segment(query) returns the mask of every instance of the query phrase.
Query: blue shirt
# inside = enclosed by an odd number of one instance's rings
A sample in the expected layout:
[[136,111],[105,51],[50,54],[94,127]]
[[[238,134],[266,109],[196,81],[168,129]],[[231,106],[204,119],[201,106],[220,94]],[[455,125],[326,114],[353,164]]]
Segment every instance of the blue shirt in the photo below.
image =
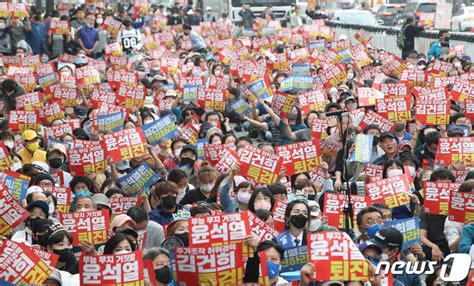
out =
[[96,41],[98,41],[98,33],[96,29],[94,28],[90,28],[86,26],[83,26],[78,32],[80,38],[83,44],[86,49],[91,49],[93,48]]
[[47,34],[48,29],[45,24],[33,22],[32,24],[31,22],[31,30],[26,32],[26,40],[27,42],[31,47],[34,55],[45,53],[48,51],[47,42],[48,35]]
[[201,35],[194,31],[191,31],[189,37],[192,46],[195,51],[206,48],[206,44],[204,40]]
[[[163,211],[161,205],[158,205],[153,211],[149,213],[149,219],[163,226],[168,224],[172,222],[173,220],[173,213],[168,213]],[[174,213],[184,208],[181,204],[177,204],[176,209]]]

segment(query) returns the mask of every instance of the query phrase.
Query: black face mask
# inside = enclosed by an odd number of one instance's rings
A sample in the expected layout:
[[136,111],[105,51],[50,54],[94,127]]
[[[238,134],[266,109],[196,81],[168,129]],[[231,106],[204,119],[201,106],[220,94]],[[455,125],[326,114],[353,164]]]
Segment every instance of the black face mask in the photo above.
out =
[[195,163],[195,160],[191,158],[181,158],[180,161],[180,167],[188,166],[187,167],[189,168],[193,168]]
[[292,215],[290,218],[290,222],[294,227],[299,229],[303,229],[306,225],[308,218],[302,214],[297,214],[299,215]]
[[172,279],[171,271],[169,265],[168,267],[167,265],[163,267],[155,270],[155,276],[158,282],[162,283],[163,284],[167,284],[171,283]]
[[373,146],[377,146],[379,142],[379,137],[375,136],[373,136],[373,140],[372,144]]
[[176,203],[177,198],[175,196],[169,195],[167,196],[162,198],[161,201],[163,207],[167,209],[171,209],[175,207],[177,202]]
[[63,249],[61,250],[53,250],[53,253],[59,255],[59,257],[58,261],[61,262],[68,264],[73,262],[76,261],[76,258],[72,250],[73,249]]
[[56,158],[48,160],[49,165],[53,168],[56,169],[57,169],[61,167],[63,163],[61,158]]
[[315,200],[316,195],[310,194],[308,194],[307,198],[308,196],[308,200]]
[[27,222],[27,226],[31,229],[31,226],[35,224],[34,223],[40,220],[42,218],[37,217],[35,218],[29,218]]
[[[36,244],[46,247],[47,245],[48,238],[48,234],[47,233],[45,234],[39,234],[37,235],[37,239],[38,240],[33,240],[33,244]],[[36,243],[34,242],[36,241]]]
[[187,233],[184,233],[180,234],[174,234],[174,236],[181,240],[186,248],[187,247],[189,246],[189,234]]

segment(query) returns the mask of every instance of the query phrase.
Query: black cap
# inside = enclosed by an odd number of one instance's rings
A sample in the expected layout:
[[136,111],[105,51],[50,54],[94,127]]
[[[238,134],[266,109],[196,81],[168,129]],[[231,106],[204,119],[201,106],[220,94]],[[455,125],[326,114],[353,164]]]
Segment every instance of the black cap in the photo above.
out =
[[46,215],[47,218],[49,214],[49,207],[47,203],[44,201],[38,200],[33,202],[28,205],[27,206],[26,208],[30,213],[33,208],[39,208],[43,210],[43,211]]
[[448,138],[449,137],[464,136],[464,129],[458,126],[450,126],[447,131]]
[[117,229],[117,233],[122,233],[128,235],[130,235],[136,239],[138,238],[138,233],[133,229],[129,227],[121,227]]
[[40,220],[36,220],[31,223],[31,229],[33,233],[41,233],[49,230],[49,228],[53,223],[51,220],[47,219],[38,219]]
[[383,132],[379,137],[379,142],[383,141],[384,138],[389,137],[393,139],[396,139],[396,136],[391,132]]
[[185,145],[182,148],[182,150],[180,156],[185,152],[190,151],[192,151],[196,156],[197,158],[197,154],[196,150],[193,145],[189,144]]
[[183,30],[192,30],[192,29],[191,25],[187,24],[184,24],[183,26]]
[[397,248],[402,249],[403,241],[403,236],[401,232],[395,228],[391,227],[381,228],[375,235],[375,237],[373,240],[374,243],[378,245],[383,249],[384,248]]

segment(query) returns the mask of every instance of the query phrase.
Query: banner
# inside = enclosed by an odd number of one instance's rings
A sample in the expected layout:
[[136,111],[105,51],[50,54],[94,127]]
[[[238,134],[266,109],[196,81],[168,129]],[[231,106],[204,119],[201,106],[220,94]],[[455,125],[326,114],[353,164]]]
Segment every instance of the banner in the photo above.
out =
[[286,93],[290,92],[293,93],[303,92],[303,91],[307,92],[311,90],[314,82],[314,78],[312,76],[306,75],[292,75],[290,76],[285,78],[281,83],[281,84],[280,88],[281,92]]
[[378,99],[382,99],[384,98],[384,94],[378,90],[368,87],[359,87],[361,88],[357,88],[357,90],[359,106],[371,106],[376,105],[376,103]]
[[[324,215],[328,218],[328,225],[333,226],[339,229],[345,228],[345,215],[344,211],[348,206],[348,199],[346,194],[341,194],[329,192],[324,193],[324,207],[323,211]],[[351,202],[353,205],[353,215],[354,229],[358,229],[356,217],[360,210],[370,205],[366,196],[360,195],[351,195]]]
[[379,114],[393,122],[409,121],[411,118],[411,112],[410,107],[411,97],[406,97],[404,98],[391,98],[377,99],[376,104],[376,109]]
[[107,151],[108,155],[112,159],[114,163],[122,160],[126,160],[147,155],[148,153],[146,149],[146,140],[141,128],[136,128],[134,129],[127,129],[112,133],[104,135],[105,143],[105,147]]
[[320,90],[315,90],[317,91],[313,91],[306,93],[299,94],[297,98],[299,104],[302,108],[301,107],[301,112],[305,115],[306,115],[311,111],[323,111],[328,102],[326,93]]
[[373,140],[373,136],[369,135],[359,134],[357,134],[355,140],[355,146],[354,150],[351,155],[350,160],[350,162],[358,162],[363,163],[365,164],[370,162],[372,154]]
[[80,285],[93,285],[97,286],[104,285],[144,285],[144,270],[142,256],[142,252],[139,250],[129,253],[112,255],[107,255],[81,256],[79,259],[79,267]]
[[46,192],[51,192],[54,197],[56,198],[57,202],[55,209],[57,213],[64,213],[62,214],[68,213],[72,202],[71,188],[52,186],[43,186],[42,189]]
[[115,112],[108,114],[99,114],[98,113],[97,118],[93,123],[94,127],[98,132],[100,134],[106,134],[112,132],[116,132],[122,130],[124,127],[124,122],[126,118],[127,114],[124,112],[117,111],[119,112]]
[[395,127],[395,124],[386,118],[379,114],[374,112],[373,111],[369,109],[364,116],[358,126],[359,130],[363,130],[367,125],[372,124],[378,125],[381,131],[382,132],[387,132],[391,130]]
[[180,132],[178,131],[174,121],[175,121],[172,115],[169,114],[165,116],[160,118],[159,119],[147,124],[142,127],[143,133],[146,139],[150,145],[155,146],[159,144],[162,140],[167,139],[171,139],[180,135]]
[[33,93],[29,93],[16,97],[15,100],[15,105],[17,110],[33,111],[37,108],[35,107],[43,106],[43,100],[40,92],[31,92]]
[[337,86],[343,83],[346,79],[346,73],[344,69],[341,65],[337,64],[331,64],[326,67],[320,71],[319,76],[324,85],[324,88],[328,89],[329,88]]
[[90,172],[94,173],[98,173],[106,170],[108,162],[107,163],[107,158],[103,145],[97,146],[88,146],[90,147],[83,146],[83,148],[67,150],[67,155],[70,172],[72,176],[83,176]]
[[281,267],[280,272],[282,273],[294,271],[300,271],[303,266],[308,262],[308,249],[306,245],[305,246],[301,246],[289,248],[290,249],[285,249],[284,253],[284,257],[281,263]]
[[181,137],[182,137],[186,140],[192,145],[194,145],[196,144],[198,139],[199,127],[196,127],[192,122],[188,122],[185,126],[180,129]]
[[438,164],[447,165],[451,164],[455,162],[462,161],[466,165],[474,163],[474,137],[440,137],[439,139],[437,153],[436,151],[435,163]]
[[4,187],[0,192],[0,235],[4,236],[9,234],[11,230],[12,230],[29,217],[30,213],[20,205],[18,201],[11,195],[9,190]]
[[13,160],[7,148],[3,142],[0,142],[0,172],[2,172],[9,168],[13,165]]
[[249,220],[249,226],[252,234],[256,236],[259,243],[265,240],[271,240],[279,234],[279,232],[275,229],[259,218],[253,213],[249,211],[247,211]]
[[143,106],[145,102],[146,95],[146,91],[144,88],[127,86],[125,85],[120,85],[120,86],[117,92],[117,101],[118,105],[123,106],[128,109],[130,110],[135,109],[138,107],[143,107]]
[[287,118],[289,113],[291,110],[294,104],[296,99],[296,95],[287,94],[277,91],[275,95],[273,97],[271,103],[271,108],[275,113],[277,115],[281,118]]
[[450,221],[454,221],[462,223],[469,223],[474,221],[474,203],[473,205],[474,197],[474,193],[461,193],[457,191],[453,191],[451,194],[451,198],[449,206],[449,214],[448,218]]
[[393,97],[397,98],[398,97],[406,97],[411,96],[408,84],[404,83],[394,83],[390,84],[381,84],[381,86],[380,90],[384,95],[385,98],[389,98]]
[[244,252],[242,243],[221,246],[192,248],[175,247],[175,262],[173,266],[177,279],[181,284],[192,285],[206,285],[211,281],[217,285],[239,285],[243,284],[244,269],[243,252]]
[[260,183],[266,184],[270,184],[275,183],[278,177],[280,171],[283,164],[283,158],[276,155],[264,151],[251,145],[248,145],[243,148],[239,149],[238,152],[240,163],[240,175],[244,176],[250,180]]
[[371,203],[381,202],[388,206],[389,208],[393,208],[399,206],[404,205],[410,202],[411,198],[411,184],[406,174],[393,177],[387,178],[382,180],[367,184],[365,187]]
[[52,271],[45,262],[40,259],[26,244],[14,242],[10,240],[5,239],[2,246],[0,248],[0,279],[9,283],[16,285],[21,285],[40,284],[44,283]]
[[52,34],[64,34],[62,35],[69,33],[70,29],[70,25],[69,20],[61,20],[51,19],[50,23],[49,32]]
[[236,100],[231,104],[231,108],[238,114],[242,114],[246,116],[250,116],[251,112],[252,114],[252,109],[250,105],[248,104],[247,100],[243,98],[240,98]]
[[18,200],[19,202],[23,201],[26,197],[27,190],[30,183],[31,177],[9,170],[4,170],[0,175],[1,181],[3,186],[7,187],[10,192],[14,198]]
[[134,206],[137,206],[142,204],[142,199],[138,197],[110,197],[109,200],[112,212],[112,218],[118,215],[122,214],[126,214],[128,210],[129,209]]
[[136,168],[131,172],[120,178],[116,180],[117,184],[120,185],[121,189],[130,194],[138,194],[141,190],[149,188],[152,185],[156,183],[160,178],[146,162]]
[[320,149],[319,145],[311,141],[304,141],[297,143],[279,146],[275,147],[276,155],[283,158],[283,165],[286,169],[286,176],[290,176],[296,174],[304,173],[317,168],[322,162],[322,153]]
[[110,219],[108,210],[103,210],[80,212],[76,212],[60,214],[60,223],[64,226],[67,231],[73,235],[73,246],[79,246],[81,241],[87,241],[95,245],[102,244],[107,241],[107,234],[110,228]]
[[456,80],[452,87],[451,92],[450,90],[451,98],[451,99],[457,102],[463,102],[467,100],[468,99],[473,100],[474,98],[474,84],[473,84],[469,82],[465,82],[458,80]]
[[222,214],[201,217],[192,217],[188,219],[189,229],[189,247],[207,247],[220,246],[244,242],[245,238],[251,233],[249,223],[248,213],[246,212]]
[[403,243],[402,250],[407,250],[411,245],[420,243],[419,224],[419,217],[413,217],[411,218],[394,220],[390,221],[384,221],[384,227],[392,227],[398,230],[402,233],[403,237]]
[[365,258],[360,251],[358,247],[345,232],[330,231],[328,232],[313,233],[308,235],[308,245],[309,261],[313,263],[316,270],[316,280],[321,281],[332,281],[336,280],[349,281],[368,281],[368,275],[369,263]]
[[37,113],[34,111],[10,110],[8,118],[8,128],[13,132],[22,132],[29,129],[35,131],[39,129],[40,125],[39,119]]
[[277,233],[282,233],[285,229],[285,213],[288,203],[284,201],[280,200],[277,199],[273,207],[272,212],[274,223],[274,228],[279,232]]
[[197,102],[198,104],[201,108],[219,110],[223,110],[225,109],[226,97],[226,92],[224,89],[220,89],[202,88],[202,87],[197,89]]

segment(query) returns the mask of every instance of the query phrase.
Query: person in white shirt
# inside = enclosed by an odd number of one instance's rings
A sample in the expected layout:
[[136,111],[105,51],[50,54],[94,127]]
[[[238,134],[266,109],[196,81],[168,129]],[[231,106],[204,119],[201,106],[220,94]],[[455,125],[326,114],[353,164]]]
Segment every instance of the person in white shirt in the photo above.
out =
[[142,36],[139,30],[134,28],[132,19],[130,17],[126,17],[123,22],[125,29],[119,31],[117,38],[117,41],[122,44],[122,49],[125,54],[132,54],[132,53],[140,50],[143,46]]
[[222,25],[229,26],[234,24],[232,22],[229,18],[228,20],[228,16],[227,13],[223,13],[222,12],[221,17],[218,21],[217,19],[217,24]]

